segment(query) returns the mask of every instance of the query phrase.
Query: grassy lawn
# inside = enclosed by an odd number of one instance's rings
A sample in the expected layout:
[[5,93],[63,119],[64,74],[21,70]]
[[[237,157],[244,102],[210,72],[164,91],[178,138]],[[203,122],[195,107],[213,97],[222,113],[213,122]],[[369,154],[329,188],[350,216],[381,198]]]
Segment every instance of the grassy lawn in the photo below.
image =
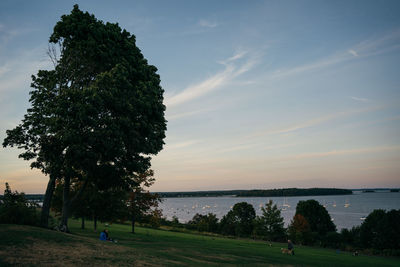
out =
[[[99,232],[96,233],[91,229],[83,230],[79,229],[79,221],[70,220],[70,228],[73,234],[66,234],[34,227],[11,225],[0,225],[0,266],[15,265],[50,265],[55,266],[68,265],[139,266],[203,266],[207,265],[216,266],[224,265],[271,266],[391,266],[400,266],[400,259],[368,256],[362,255],[355,257],[347,253],[338,253],[334,250],[305,247],[295,247],[296,256],[282,255],[279,248],[286,247],[286,244],[273,243],[271,248],[264,242],[245,239],[233,239],[143,228],[137,227],[137,234],[130,234],[130,226],[114,224],[107,227],[110,232],[110,236],[118,241],[118,243],[104,242],[99,241]],[[100,231],[106,226],[99,224]]]

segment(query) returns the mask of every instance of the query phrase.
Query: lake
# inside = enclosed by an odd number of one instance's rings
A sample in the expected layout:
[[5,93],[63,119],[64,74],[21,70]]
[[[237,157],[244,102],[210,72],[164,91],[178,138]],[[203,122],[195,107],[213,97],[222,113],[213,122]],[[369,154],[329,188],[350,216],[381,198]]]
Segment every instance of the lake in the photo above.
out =
[[217,197],[198,197],[194,198],[190,197],[180,198],[164,198],[160,206],[163,211],[163,215],[170,220],[174,216],[178,217],[180,222],[186,222],[192,219],[196,213],[205,214],[210,213],[214,213],[218,218],[222,218],[231,208],[235,204],[239,202],[246,202],[252,204],[256,211],[257,215],[261,215],[261,207],[271,199],[281,210],[281,214],[284,219],[285,227],[289,224],[295,213],[297,203],[302,200],[315,199],[321,204],[325,206],[338,230],[345,228],[351,228],[362,223],[364,218],[375,209],[383,209],[387,210],[396,209],[400,209],[400,192],[386,192],[363,193],[360,191],[354,191],[352,195],[316,196],[294,197],[240,197],[231,196]]

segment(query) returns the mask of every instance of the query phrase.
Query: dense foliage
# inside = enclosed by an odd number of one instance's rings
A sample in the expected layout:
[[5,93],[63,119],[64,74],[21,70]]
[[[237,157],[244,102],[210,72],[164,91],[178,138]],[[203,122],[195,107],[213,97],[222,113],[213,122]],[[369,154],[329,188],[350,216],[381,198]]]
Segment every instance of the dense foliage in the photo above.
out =
[[400,249],[400,210],[393,210],[387,211],[378,209],[369,214],[361,226],[359,235],[360,237],[360,242],[363,246],[367,248],[382,249]]
[[319,236],[323,236],[330,232],[336,232],[336,227],[333,222],[328,212],[318,201],[314,200],[308,200],[306,201],[299,201],[296,207],[296,215],[301,214],[307,221],[310,227],[311,232],[316,232]]
[[3,195],[0,199],[0,223],[19,224],[36,225],[38,222],[38,215],[36,211],[37,206],[34,203],[27,200],[24,193],[12,192],[10,187],[8,183],[5,184],[6,187]]
[[[32,160],[31,167],[39,169],[50,177],[44,200],[43,207],[42,225],[47,225],[48,211],[57,179],[63,186],[61,227],[67,229],[67,222],[72,207],[90,182],[100,190],[106,190],[113,187],[128,188],[137,186],[135,179],[139,173],[145,173],[150,167],[150,155],[155,155],[162,149],[166,128],[166,122],[164,116],[163,93],[156,67],[149,65],[136,45],[135,36],[113,23],[104,23],[88,13],[81,11],[76,4],[70,14],[62,16],[60,21],[55,26],[50,39],[52,49],[48,50],[54,65],[54,70],[40,70],[32,78],[31,105],[20,125],[8,132],[2,146],[15,146],[25,150],[19,156],[26,160]],[[72,195],[71,185],[76,180],[83,183],[80,189]],[[59,51],[57,55],[57,44]]]
[[251,204],[245,202],[241,202],[235,204],[231,210],[221,219],[220,225],[222,234],[240,236],[249,236],[253,231],[253,221],[256,216],[254,208]]
[[271,199],[265,206],[261,208],[262,212],[262,216],[257,216],[254,222],[254,232],[255,236],[259,236],[271,241],[281,241],[285,240],[286,235],[285,233],[283,217],[282,218],[281,213],[277,206],[273,204]]

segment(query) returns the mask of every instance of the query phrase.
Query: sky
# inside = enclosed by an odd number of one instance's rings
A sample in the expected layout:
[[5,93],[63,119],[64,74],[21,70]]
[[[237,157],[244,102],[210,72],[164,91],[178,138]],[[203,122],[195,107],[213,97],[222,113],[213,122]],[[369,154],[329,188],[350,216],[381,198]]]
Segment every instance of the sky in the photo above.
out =
[[[165,93],[166,117],[168,121],[164,150],[152,158],[152,168],[155,172],[156,182],[150,191],[181,191],[300,187],[328,187],[349,188],[400,187],[400,1],[390,1],[164,1],[31,1],[1,0],[0,5],[0,141],[5,140],[5,131],[18,125],[29,106],[30,77],[40,69],[49,69],[52,65],[46,54],[49,36],[61,15],[70,13],[74,4],[105,22],[115,22],[136,36],[137,45],[151,64],[157,67]],[[4,191],[4,183],[9,182],[12,189],[29,193],[44,193],[48,178],[36,170],[31,170],[28,162],[18,158],[20,150],[0,147],[0,192]]]

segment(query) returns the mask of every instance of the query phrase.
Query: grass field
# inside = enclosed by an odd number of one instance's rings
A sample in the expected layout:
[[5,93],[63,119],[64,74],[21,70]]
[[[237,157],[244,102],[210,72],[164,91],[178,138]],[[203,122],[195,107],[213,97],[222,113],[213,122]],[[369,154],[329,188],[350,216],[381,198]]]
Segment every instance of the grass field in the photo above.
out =
[[[107,227],[110,232],[110,236],[118,241],[118,243],[105,242],[99,241],[99,232],[95,233],[92,229],[83,230],[79,229],[79,221],[70,220],[70,228],[73,234],[67,234],[35,227],[14,225],[0,225],[0,266],[22,265],[27,266],[74,266],[78,265],[99,266],[217,266],[225,265],[242,266],[400,266],[400,259],[359,255],[355,257],[348,253],[337,253],[335,250],[296,246],[296,256],[282,255],[279,249],[287,244],[274,243],[271,247],[264,242],[245,239],[233,239],[143,228],[137,227],[137,233],[131,235],[129,226],[114,224]],[[104,225],[100,225],[99,230],[103,229]]]

